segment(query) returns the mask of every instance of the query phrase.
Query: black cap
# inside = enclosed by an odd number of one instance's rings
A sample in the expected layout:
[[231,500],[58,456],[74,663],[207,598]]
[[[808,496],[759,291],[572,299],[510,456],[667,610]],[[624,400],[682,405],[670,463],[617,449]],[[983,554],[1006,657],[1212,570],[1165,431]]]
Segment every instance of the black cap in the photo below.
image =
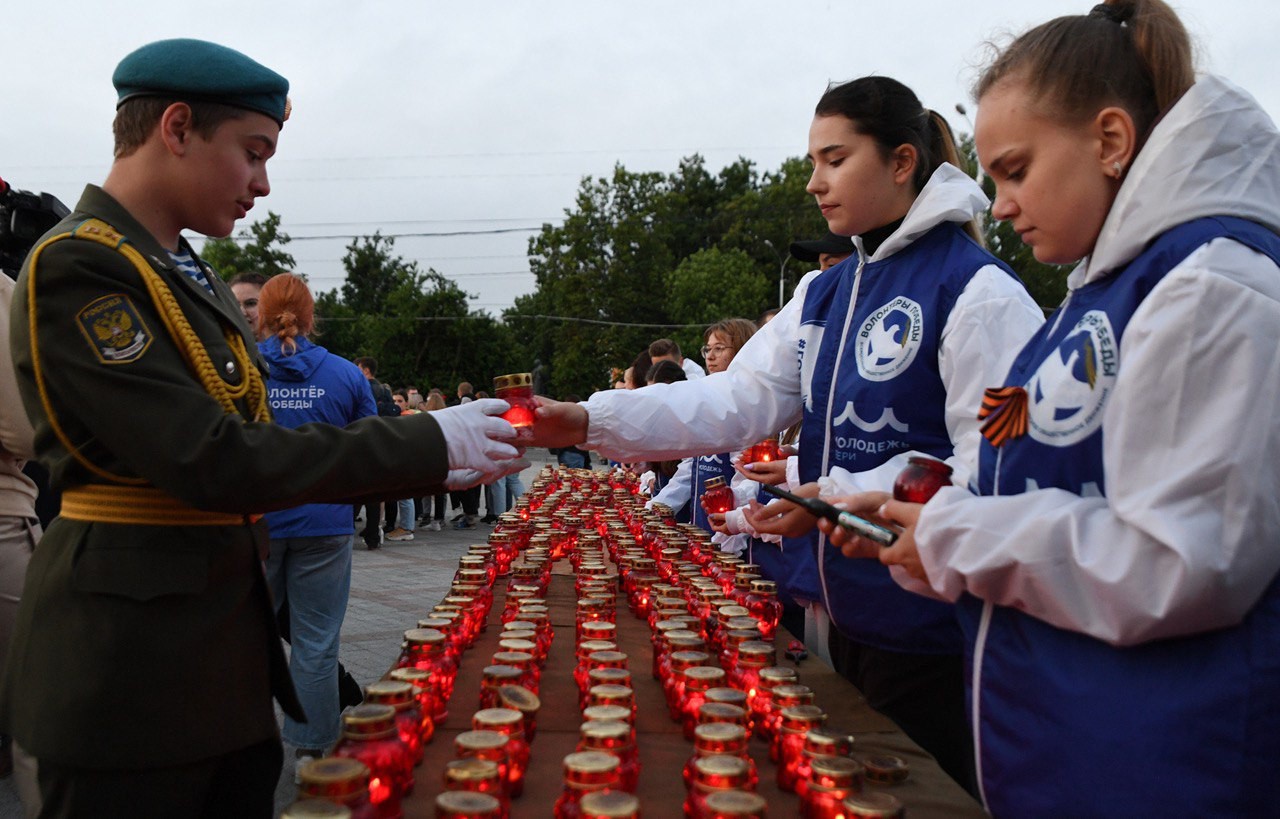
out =
[[811,263],[817,263],[821,254],[845,255],[853,253],[855,248],[850,237],[839,236],[829,231],[823,239],[792,242],[789,248],[790,255],[798,260]]

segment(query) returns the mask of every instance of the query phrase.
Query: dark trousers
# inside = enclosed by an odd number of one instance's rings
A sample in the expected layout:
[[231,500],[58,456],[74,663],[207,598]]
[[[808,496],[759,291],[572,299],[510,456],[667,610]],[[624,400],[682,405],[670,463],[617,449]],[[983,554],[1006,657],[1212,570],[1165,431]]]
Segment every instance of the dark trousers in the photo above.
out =
[[274,811],[274,794],[284,761],[280,739],[272,739],[238,751],[187,765],[138,770],[86,769],[59,766],[43,759],[38,760],[38,779],[43,805],[41,816],[59,819],[78,817],[130,817],[134,819],[178,817],[237,817],[270,819]]
[[830,632],[829,648],[835,670],[855,685],[864,695],[872,707],[889,717],[917,744],[936,759],[941,768],[972,795],[977,796],[972,734],[965,706],[963,657],[956,655],[930,655],[895,652],[852,641],[833,628]]
[[377,548],[380,542],[378,530],[380,523],[381,502],[373,502],[364,504],[365,516],[365,525],[360,535],[368,548]]
[[462,507],[464,514],[471,518],[478,517],[481,492],[481,486],[474,486],[461,492]]

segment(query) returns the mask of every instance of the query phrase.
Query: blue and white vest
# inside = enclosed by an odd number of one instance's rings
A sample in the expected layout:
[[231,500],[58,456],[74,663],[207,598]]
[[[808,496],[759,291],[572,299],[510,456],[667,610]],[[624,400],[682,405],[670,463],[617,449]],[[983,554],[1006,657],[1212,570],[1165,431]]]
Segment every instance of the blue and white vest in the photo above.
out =
[[[1118,649],[1077,632],[1062,630],[1008,607],[992,606],[984,627],[982,601],[966,595],[956,606],[970,652],[970,707],[978,706],[978,755],[988,807],[995,816],[1097,816],[1276,815],[1280,799],[1280,581],[1274,581],[1240,626]],[[1280,237],[1250,222],[1234,218],[1203,218],[1169,230],[1118,273],[1081,287],[1029,342],[1014,363],[1004,384],[1027,388],[1029,433],[997,447],[982,442],[977,483],[982,494],[1018,495],[1031,487],[1064,489],[1080,495],[1105,496],[1102,416],[1120,366],[1119,347],[1132,314],[1167,273],[1212,238],[1229,237],[1280,262]],[[980,680],[980,697],[972,699],[974,680]]]
[[[979,269],[994,264],[1015,275],[954,224],[942,223],[890,258],[863,265],[860,281],[855,278],[857,259],[852,257],[811,281],[801,313],[800,348],[804,411],[799,450],[799,478],[810,483],[836,465],[855,473],[875,468],[897,454],[915,450],[944,459],[953,453],[945,418],[946,391],[939,372],[938,357],[942,331],[958,297]],[[874,561],[847,559],[813,534],[823,602],[837,628],[851,640],[885,649],[924,654],[959,654],[964,646],[953,606],[908,592],[893,582],[886,567]]]
[[728,485],[735,474],[730,452],[697,456],[692,464],[690,509],[692,522],[709,532],[713,531],[709,523],[707,514],[701,503],[705,482],[714,477],[722,477]]

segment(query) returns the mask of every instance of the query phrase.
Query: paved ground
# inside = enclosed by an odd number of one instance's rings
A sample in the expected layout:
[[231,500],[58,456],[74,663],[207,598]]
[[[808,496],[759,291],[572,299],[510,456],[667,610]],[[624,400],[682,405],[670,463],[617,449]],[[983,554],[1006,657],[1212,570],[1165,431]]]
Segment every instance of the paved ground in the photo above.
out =
[[[449,586],[459,558],[471,544],[485,542],[492,527],[482,523],[472,530],[454,531],[446,521],[445,531],[418,530],[412,542],[386,543],[378,550],[367,552],[359,541],[354,555],[350,600],[343,628],[340,655],[342,662],[362,685],[380,679],[397,657],[403,631],[412,627],[443,597]],[[293,780],[292,748],[285,746],[286,761],[276,795],[277,813],[295,799],[296,787]],[[21,809],[11,779],[0,780],[0,818],[21,817]],[[526,487],[543,464],[554,461],[543,451],[531,451],[533,465],[522,477]]]

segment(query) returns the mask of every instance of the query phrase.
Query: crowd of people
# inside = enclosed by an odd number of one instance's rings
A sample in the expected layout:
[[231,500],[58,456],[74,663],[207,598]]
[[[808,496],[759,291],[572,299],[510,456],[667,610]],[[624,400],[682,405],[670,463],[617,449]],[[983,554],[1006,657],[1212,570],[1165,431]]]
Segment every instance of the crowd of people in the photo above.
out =
[[[1112,0],[1034,28],[1005,46],[977,82],[976,149],[996,199],[960,169],[950,127],[899,80],[875,75],[829,86],[809,123],[809,187],[831,235],[796,242],[791,253],[814,264],[786,305],[757,321],[729,316],[705,328],[701,367],[669,339],[654,340],[615,381],[583,401],[541,399],[531,440],[571,467],[607,460],[642,470],[651,499],[707,530],[778,584],[786,623],[998,816],[1271,815],[1280,799],[1280,505],[1280,236],[1280,131],[1247,93],[1221,78],[1195,73],[1187,30],[1163,0]],[[265,170],[289,113],[286,80],[236,51],[197,40],[171,40],[139,48],[117,67],[116,157],[107,179],[33,249],[12,294],[12,356],[23,424],[0,427],[11,467],[33,452],[63,494],[61,513],[43,534],[31,522],[29,486],[12,474],[0,547],[30,557],[0,687],[0,725],[39,773],[24,793],[49,815],[269,815],[283,754],[271,698],[285,713],[284,739],[308,756],[334,741],[341,701],[336,640],[346,606],[357,506],[367,547],[443,525],[450,492],[463,529],[510,506],[525,462],[501,402],[459,385],[454,396],[380,384],[372,358],[346,362],[315,343],[312,295],[295,275],[221,281],[188,247],[182,229],[222,236],[269,187]],[[1012,269],[984,246],[977,222],[989,204],[1043,263],[1072,264],[1067,299],[1047,320]],[[765,493],[766,484],[826,500],[898,533],[887,548]],[[893,499],[894,479],[912,457],[945,462],[953,480],[924,503]],[[709,480],[730,482],[737,507],[711,510],[702,501]],[[768,440],[786,457],[765,462],[751,455]]]

